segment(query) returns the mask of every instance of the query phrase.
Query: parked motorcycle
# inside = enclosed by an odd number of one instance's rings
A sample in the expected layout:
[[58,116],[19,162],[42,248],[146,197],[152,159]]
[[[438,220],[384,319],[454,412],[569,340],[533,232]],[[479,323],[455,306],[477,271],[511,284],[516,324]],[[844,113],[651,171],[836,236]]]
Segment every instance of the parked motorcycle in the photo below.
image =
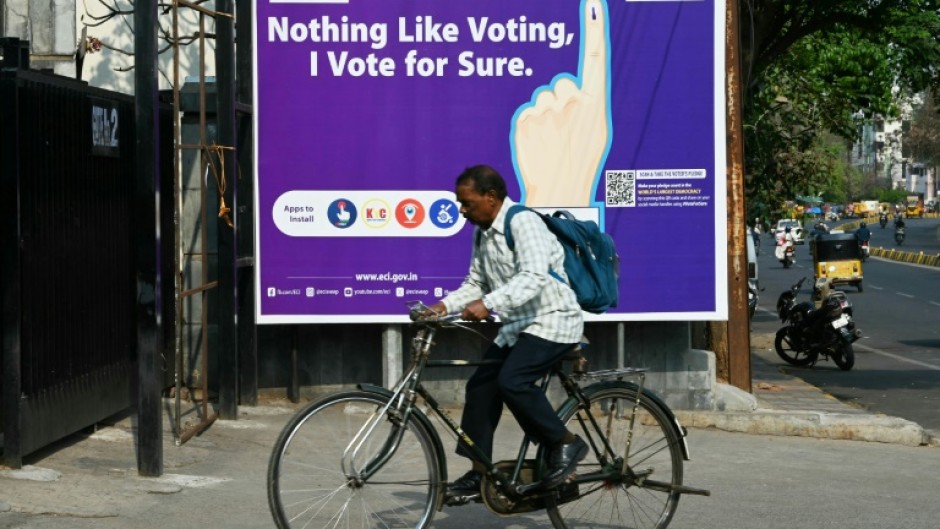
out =
[[854,366],[854,352],[852,344],[861,336],[861,331],[857,329],[852,316],[853,311],[851,303],[843,292],[834,290],[827,278],[820,278],[815,283],[813,297],[815,301],[796,302],[796,298],[806,278],[804,277],[780,295],[777,304],[778,317],[786,324],[776,333],[775,342],[776,353],[785,361],[795,366],[814,366],[820,357],[831,358],[841,370],[848,371]]
[[897,227],[895,231],[894,237],[897,245],[901,245],[905,239],[905,227]]
[[795,251],[793,241],[789,241],[784,237],[782,237],[777,239],[777,246],[775,252],[775,257],[782,263],[784,268],[788,268],[795,263]]
[[748,278],[748,314],[749,318],[753,318],[759,299],[759,291],[764,290],[757,286],[756,281]]

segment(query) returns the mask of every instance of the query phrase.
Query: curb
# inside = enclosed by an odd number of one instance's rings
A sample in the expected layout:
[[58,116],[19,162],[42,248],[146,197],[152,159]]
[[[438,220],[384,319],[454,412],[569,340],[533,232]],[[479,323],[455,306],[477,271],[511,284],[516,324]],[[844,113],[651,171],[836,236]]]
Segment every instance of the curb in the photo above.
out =
[[[879,247],[869,247],[870,255],[901,262],[924,265],[929,266],[940,267],[940,254],[932,255],[926,255],[922,252],[909,252]],[[837,227],[847,232],[856,230],[862,221],[872,223],[876,216],[870,216],[843,224]],[[937,218],[937,214],[924,214],[923,218]]]
[[764,435],[812,437],[816,438],[890,443],[908,446],[923,446],[940,447],[940,436],[927,431],[916,423],[900,418],[879,415],[826,413],[813,411],[787,411],[763,409],[747,412],[721,412],[676,410],[675,414],[682,425],[690,428],[715,429],[732,432]]
[[878,247],[870,247],[870,255],[876,256],[891,260],[909,263],[936,267],[940,265],[940,254],[934,255],[925,255],[923,251],[916,253]]

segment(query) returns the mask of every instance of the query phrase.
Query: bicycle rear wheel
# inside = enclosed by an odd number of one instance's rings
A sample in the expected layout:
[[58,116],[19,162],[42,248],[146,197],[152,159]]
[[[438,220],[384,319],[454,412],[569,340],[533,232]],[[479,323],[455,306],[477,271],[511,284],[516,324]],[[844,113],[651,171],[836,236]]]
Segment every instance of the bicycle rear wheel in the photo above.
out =
[[267,472],[267,490],[270,509],[278,528],[374,527],[408,529],[425,528],[440,505],[444,477],[437,438],[424,422],[413,418],[408,422],[403,437],[392,455],[373,476],[362,482],[356,475],[379,453],[396,427],[387,417],[381,417],[372,433],[368,435],[350,467],[344,472],[342,462],[349,443],[370,419],[381,413],[389,398],[384,395],[363,390],[333,395],[312,403],[294,416],[283,429],[274,447]]
[[[577,484],[577,495],[567,486],[568,490],[547,500],[549,518],[557,529],[609,528],[662,529],[668,525],[677,508],[680,494],[673,489],[683,483],[683,456],[679,434],[660,404],[645,394],[641,394],[631,430],[631,422],[637,397],[637,386],[623,382],[593,384],[583,390],[592,403],[590,410],[572,409],[562,416],[569,429],[597,447],[577,466],[576,480],[585,480]],[[588,413],[593,415],[614,453],[604,453],[604,440],[588,419]],[[608,479],[587,482],[590,475],[609,471]],[[625,459],[626,472],[619,472]],[[626,454],[628,441],[631,446]]]

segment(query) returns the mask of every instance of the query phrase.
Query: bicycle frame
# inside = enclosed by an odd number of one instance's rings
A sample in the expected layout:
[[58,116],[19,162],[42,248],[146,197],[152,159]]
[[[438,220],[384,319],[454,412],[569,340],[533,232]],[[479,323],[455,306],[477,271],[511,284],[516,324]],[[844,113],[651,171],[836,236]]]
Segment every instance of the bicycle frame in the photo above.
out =
[[[405,426],[411,418],[418,395],[472,453],[475,460],[483,463],[502,491],[513,496],[522,496],[537,489],[539,482],[520,486],[519,481],[531,442],[528,437],[524,437],[514,463],[511,475],[502,470],[482,452],[451,416],[439,404],[421,383],[421,376],[426,367],[464,366],[471,367],[495,363],[500,361],[479,361],[445,360],[433,362],[429,360],[431,347],[436,333],[452,322],[445,321],[440,323],[429,323],[417,333],[413,341],[411,358],[409,367],[392,389],[388,403],[359,430],[344,451],[342,462],[342,470],[348,478],[361,483],[366,481],[392,457],[400,444]],[[605,459],[615,458],[616,451],[608,444],[614,413],[608,415],[606,427],[602,427],[590,412],[586,417],[591,424],[585,424],[585,417],[578,413],[577,419],[583,430],[597,432],[600,444],[593,434],[586,436],[594,452],[604,454]],[[636,376],[639,380],[630,420],[630,430],[623,453],[630,454],[632,431],[636,418],[645,379],[645,369],[624,368],[626,369],[600,371],[579,375],[587,378],[622,377],[626,375]],[[356,468],[355,461],[366,440],[383,420],[389,420],[396,426],[379,452],[360,469]],[[558,378],[569,397],[570,405],[585,409],[591,404],[575,380],[556,367],[540,380],[540,387],[546,392],[552,376]],[[587,482],[607,479],[627,471],[628,463],[625,458],[619,468],[575,477],[575,482]],[[378,391],[387,392],[384,388],[371,387]],[[683,452],[687,454],[687,447],[683,446]],[[679,436],[684,445],[684,435]],[[371,388],[362,384],[363,389]]]

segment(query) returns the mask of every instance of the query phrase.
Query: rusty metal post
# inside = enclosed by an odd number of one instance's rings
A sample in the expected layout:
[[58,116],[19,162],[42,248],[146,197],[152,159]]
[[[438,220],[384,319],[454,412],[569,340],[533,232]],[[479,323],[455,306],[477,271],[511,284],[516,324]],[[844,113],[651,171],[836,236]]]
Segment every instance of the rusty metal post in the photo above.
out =
[[738,19],[738,0],[726,0],[726,38],[727,172],[728,234],[729,254],[728,279],[729,295],[728,346],[728,373],[729,383],[745,391],[751,392],[749,325],[747,311],[747,274],[746,237],[743,165],[744,164],[742,95],[741,91]]

